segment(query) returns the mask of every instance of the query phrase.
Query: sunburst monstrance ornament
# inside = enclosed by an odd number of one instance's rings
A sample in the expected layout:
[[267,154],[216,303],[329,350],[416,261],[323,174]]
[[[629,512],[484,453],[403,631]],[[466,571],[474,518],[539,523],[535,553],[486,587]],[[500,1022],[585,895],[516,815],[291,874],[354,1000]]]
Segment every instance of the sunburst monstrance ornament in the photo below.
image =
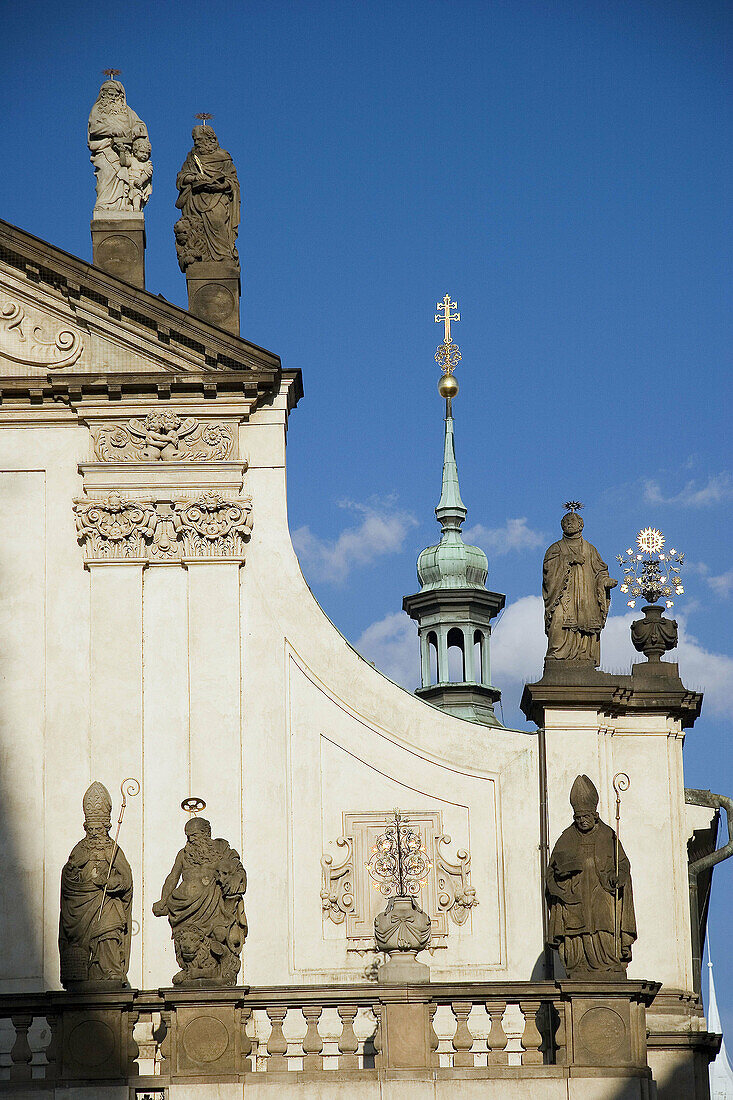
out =
[[617,559],[624,569],[624,577],[619,591],[632,596],[627,602],[628,607],[635,608],[637,598],[642,598],[650,605],[664,598],[667,609],[674,605],[673,595],[679,596],[685,593],[680,574],[684,561],[684,555],[673,548],[663,553],[666,541],[661,531],[650,526],[639,531],[636,540],[638,551],[629,546],[625,556],[618,554]]

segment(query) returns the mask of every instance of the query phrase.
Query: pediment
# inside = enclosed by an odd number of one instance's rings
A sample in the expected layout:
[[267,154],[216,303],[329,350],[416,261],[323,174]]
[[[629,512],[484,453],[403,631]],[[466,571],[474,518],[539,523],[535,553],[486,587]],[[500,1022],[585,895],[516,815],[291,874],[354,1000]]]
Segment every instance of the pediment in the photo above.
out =
[[280,357],[196,318],[160,297],[132,286],[0,220],[0,380],[16,379],[63,380],[65,376],[124,379],[156,375],[214,374],[245,371],[260,388],[275,385],[281,376]]

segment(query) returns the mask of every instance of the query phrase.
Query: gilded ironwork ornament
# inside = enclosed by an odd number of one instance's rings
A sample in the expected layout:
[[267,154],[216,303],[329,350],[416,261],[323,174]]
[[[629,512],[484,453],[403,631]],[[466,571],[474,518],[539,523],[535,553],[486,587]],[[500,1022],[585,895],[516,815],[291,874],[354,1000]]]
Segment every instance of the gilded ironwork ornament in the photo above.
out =
[[452,376],[455,368],[462,358],[458,345],[451,340],[451,321],[460,321],[461,317],[459,312],[451,312],[457,308],[457,302],[451,300],[450,295],[446,294],[441,302],[436,303],[436,308],[439,312],[435,314],[435,323],[442,323],[444,327],[444,341],[436,348],[435,359],[440,366],[443,376],[440,380],[438,386],[439,392],[447,401],[458,395],[458,383]]
[[389,825],[384,832],[377,837],[371,856],[366,865],[375,887],[386,897],[416,897],[425,885],[433,863],[428,856],[419,830],[411,827],[399,811],[395,810],[394,823]]
[[624,575],[620,588],[621,592],[632,597],[626,601],[629,607],[635,608],[637,598],[643,598],[647,603],[652,605],[663,599],[667,608],[671,608],[674,603],[673,596],[681,596],[685,592],[680,575],[685,556],[674,548],[664,552],[666,540],[661,531],[652,527],[646,527],[639,532],[636,540],[638,551],[629,546],[625,556],[618,554],[617,559],[624,569]]

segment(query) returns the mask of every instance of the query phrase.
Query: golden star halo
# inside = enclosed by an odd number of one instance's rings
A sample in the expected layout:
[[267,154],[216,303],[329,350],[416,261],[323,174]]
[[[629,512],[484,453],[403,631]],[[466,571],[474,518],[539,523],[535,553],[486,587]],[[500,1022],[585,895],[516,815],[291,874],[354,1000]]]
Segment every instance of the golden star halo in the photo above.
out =
[[639,549],[646,553],[653,554],[661,551],[666,541],[661,531],[655,528],[649,527],[643,529],[638,533],[636,541]]

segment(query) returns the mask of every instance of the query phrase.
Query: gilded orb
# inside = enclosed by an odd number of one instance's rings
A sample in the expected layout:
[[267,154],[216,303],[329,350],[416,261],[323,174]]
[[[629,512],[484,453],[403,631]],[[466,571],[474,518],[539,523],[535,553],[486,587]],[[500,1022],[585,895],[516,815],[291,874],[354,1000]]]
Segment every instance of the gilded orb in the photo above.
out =
[[455,397],[459,391],[459,386],[457,381],[452,374],[447,374],[442,376],[438,383],[438,390],[440,395],[447,400]]

